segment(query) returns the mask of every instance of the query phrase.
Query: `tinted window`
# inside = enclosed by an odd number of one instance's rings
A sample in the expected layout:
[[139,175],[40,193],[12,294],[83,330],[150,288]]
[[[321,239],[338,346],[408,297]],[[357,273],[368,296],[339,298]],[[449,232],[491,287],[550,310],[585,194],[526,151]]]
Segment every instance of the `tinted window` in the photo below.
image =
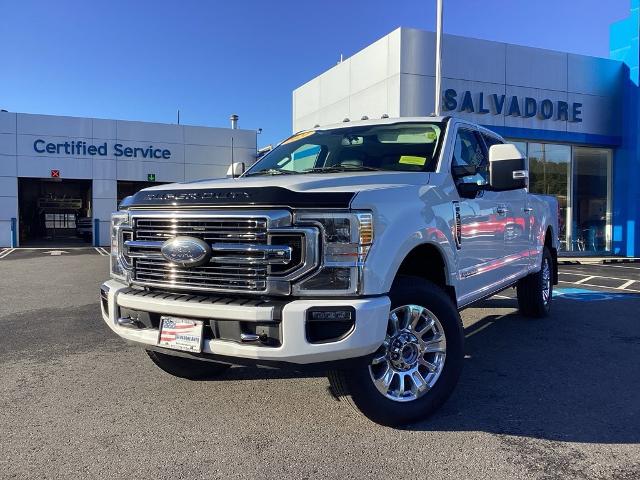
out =
[[496,137],[491,136],[486,134],[482,134],[482,136],[484,140],[487,147],[487,153],[492,145],[503,144],[504,142]]

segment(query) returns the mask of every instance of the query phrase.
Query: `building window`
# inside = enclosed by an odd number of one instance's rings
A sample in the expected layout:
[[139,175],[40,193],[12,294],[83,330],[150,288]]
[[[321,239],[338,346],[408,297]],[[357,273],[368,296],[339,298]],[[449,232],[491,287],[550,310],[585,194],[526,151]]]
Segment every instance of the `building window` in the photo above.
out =
[[611,151],[606,149],[574,147],[573,164],[573,181],[572,236],[575,250],[593,252],[605,252],[610,250],[610,236],[607,229],[610,224],[610,169]]
[[517,146],[520,151],[528,157],[529,171],[529,191],[533,193],[556,196],[558,203],[558,215],[559,227],[558,238],[561,251],[589,254],[611,252],[611,168],[612,150],[606,149],[556,144],[508,140]]
[[529,172],[530,177],[529,184],[529,192],[556,196],[558,203],[558,213],[559,229],[558,234],[561,250],[568,250],[566,222],[568,207],[568,188],[571,159],[571,147],[567,145],[562,145],[538,143],[528,143],[528,150]]

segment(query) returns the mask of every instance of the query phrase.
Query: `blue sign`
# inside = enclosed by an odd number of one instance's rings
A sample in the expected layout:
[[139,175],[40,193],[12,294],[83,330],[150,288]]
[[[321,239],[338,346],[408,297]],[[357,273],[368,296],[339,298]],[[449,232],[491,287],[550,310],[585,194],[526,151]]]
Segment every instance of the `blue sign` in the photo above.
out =
[[[33,148],[37,153],[41,153],[90,156],[108,156],[109,152],[107,142],[98,145],[90,144],[82,140],[74,141],[66,141],[62,143],[57,143],[47,142],[41,138],[34,141]],[[127,147],[120,143],[116,143],[112,145],[113,157],[139,158],[148,159],[167,159],[171,158],[171,153],[169,149],[155,148],[151,145],[145,148],[139,147]]]
[[443,110],[448,111],[457,111],[465,113],[488,114],[528,118],[536,117],[541,120],[553,120],[566,121],[578,123],[582,122],[582,103],[575,102],[571,103],[546,99],[539,100],[531,97],[520,98],[516,96],[509,96],[502,94],[492,94],[485,96],[484,91],[473,95],[471,91],[464,91],[460,97],[455,89],[446,89],[443,96]]

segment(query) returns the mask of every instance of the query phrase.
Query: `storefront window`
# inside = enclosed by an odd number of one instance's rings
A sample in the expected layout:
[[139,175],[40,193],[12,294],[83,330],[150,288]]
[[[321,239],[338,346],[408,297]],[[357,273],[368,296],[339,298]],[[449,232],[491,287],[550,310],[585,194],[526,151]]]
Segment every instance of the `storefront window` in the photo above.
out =
[[574,251],[597,252],[604,252],[608,250],[610,241],[607,229],[609,222],[609,206],[610,150],[593,148],[574,147],[573,184],[573,205],[572,234]]
[[507,140],[513,143],[528,157],[529,169],[529,192],[555,196],[558,202],[559,244],[561,251],[589,254],[607,252],[611,250],[610,218],[611,214],[611,150],[567,145]]
[[528,143],[529,173],[530,178],[529,187],[529,192],[556,196],[558,203],[558,210],[559,230],[558,234],[560,250],[568,250],[568,243],[566,227],[566,222],[568,207],[568,183],[571,160],[571,146],[563,145],[536,143]]

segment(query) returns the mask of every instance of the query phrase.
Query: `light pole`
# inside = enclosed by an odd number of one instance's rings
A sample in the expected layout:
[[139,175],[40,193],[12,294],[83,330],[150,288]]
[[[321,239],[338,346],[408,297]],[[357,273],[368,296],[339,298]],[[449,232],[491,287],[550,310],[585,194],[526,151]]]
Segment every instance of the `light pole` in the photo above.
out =
[[443,4],[443,0],[436,0],[437,7],[436,16],[436,37],[435,80],[435,108],[434,112],[436,116],[441,116],[441,85],[442,81],[441,62],[442,46]]

